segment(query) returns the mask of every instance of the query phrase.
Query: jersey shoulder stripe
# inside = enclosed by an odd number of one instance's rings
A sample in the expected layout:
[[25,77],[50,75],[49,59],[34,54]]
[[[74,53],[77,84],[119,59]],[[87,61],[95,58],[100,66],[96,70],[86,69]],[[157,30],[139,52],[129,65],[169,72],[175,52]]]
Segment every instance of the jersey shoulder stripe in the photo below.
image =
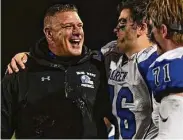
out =
[[150,90],[150,89],[147,82],[146,77],[148,70],[149,67],[154,61],[158,56],[157,53],[157,46],[155,45],[152,46],[147,48],[139,53],[138,53],[137,57],[137,61],[138,69],[143,78],[146,83],[146,85],[148,86],[149,92]]
[[178,47],[180,48],[177,48],[173,50],[171,50],[163,54],[156,59],[150,66],[150,67],[154,67],[155,63],[161,62],[165,60],[172,60],[178,58],[182,58],[183,56],[183,47]]
[[110,42],[105,45],[101,48],[101,52],[104,56],[112,52],[120,53],[119,52],[119,51],[117,47],[117,42],[118,41],[114,40]]
[[157,53],[157,47],[158,46],[154,45],[152,46],[151,46],[141,51],[137,54],[137,59],[138,63],[140,63],[148,59],[149,59],[150,55],[151,57],[153,53],[154,54],[156,51]]

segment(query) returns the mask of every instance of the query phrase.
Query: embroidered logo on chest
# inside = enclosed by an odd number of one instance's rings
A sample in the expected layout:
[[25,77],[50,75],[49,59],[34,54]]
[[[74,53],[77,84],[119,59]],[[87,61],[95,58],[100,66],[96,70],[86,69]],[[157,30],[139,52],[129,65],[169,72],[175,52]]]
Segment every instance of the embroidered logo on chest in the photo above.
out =
[[80,75],[81,86],[90,88],[94,88],[94,82],[92,81],[92,77],[96,77],[96,74],[91,73],[87,72],[82,72],[84,71],[80,72],[76,72],[77,75]]

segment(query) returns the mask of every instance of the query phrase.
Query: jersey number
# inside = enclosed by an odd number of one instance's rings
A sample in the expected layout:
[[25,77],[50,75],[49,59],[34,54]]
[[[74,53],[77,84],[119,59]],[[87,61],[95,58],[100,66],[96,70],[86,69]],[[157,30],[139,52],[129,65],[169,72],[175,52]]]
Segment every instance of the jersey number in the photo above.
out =
[[[124,87],[126,88],[121,88],[118,94],[116,102],[116,108],[117,114],[120,119],[120,125],[121,135],[123,139],[131,139],[134,135],[136,132],[136,128],[135,115],[129,109],[127,105],[129,104],[127,103],[132,103],[134,102],[133,97],[133,95],[129,89],[130,88]],[[110,98],[113,99],[114,95],[114,86],[110,85],[110,93],[113,97]],[[123,106],[124,105],[126,106]]]
[[[169,68],[169,64],[167,64],[163,66],[164,75],[163,73],[164,77],[164,82],[169,82],[170,81]],[[152,70],[153,72],[154,77],[155,75],[155,85],[158,86],[160,85],[159,78],[160,71],[160,67],[157,67]]]

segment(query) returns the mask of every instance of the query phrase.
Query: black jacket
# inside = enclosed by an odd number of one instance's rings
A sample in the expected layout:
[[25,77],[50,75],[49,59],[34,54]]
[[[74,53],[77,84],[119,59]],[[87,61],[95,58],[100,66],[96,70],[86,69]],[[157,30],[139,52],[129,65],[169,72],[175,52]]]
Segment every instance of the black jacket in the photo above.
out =
[[103,116],[111,117],[111,106],[107,91],[107,81],[105,77],[105,71],[104,66],[100,59],[100,55],[96,52],[91,51],[85,47],[83,49],[82,56],[68,58],[60,57],[53,55],[48,49],[45,39],[43,39],[35,47],[31,48],[29,58],[25,69],[18,73],[5,76],[2,82],[1,115],[2,119],[1,132],[1,138],[10,138],[15,130],[16,134],[16,138],[89,138],[107,138],[107,131],[103,121]]

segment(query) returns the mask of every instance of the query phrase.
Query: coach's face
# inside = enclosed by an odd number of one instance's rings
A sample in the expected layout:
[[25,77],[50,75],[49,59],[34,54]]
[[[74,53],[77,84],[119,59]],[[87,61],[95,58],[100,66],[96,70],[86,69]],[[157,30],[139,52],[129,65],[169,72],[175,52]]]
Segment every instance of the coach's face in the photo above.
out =
[[77,12],[72,11],[68,11],[66,12],[62,12],[56,13],[54,17],[50,19],[52,23],[51,29],[52,37],[51,41],[54,42],[55,46],[58,52],[57,54],[59,55],[70,56],[76,56],[81,55],[82,51],[82,48],[84,40],[83,24]]
[[126,52],[130,49],[135,40],[136,42],[137,36],[137,30],[133,28],[133,21],[131,17],[131,13],[130,9],[123,9],[120,14],[119,18],[118,19],[118,24],[116,28],[115,27],[115,31],[117,36],[117,45],[120,49],[121,50],[125,53]]

